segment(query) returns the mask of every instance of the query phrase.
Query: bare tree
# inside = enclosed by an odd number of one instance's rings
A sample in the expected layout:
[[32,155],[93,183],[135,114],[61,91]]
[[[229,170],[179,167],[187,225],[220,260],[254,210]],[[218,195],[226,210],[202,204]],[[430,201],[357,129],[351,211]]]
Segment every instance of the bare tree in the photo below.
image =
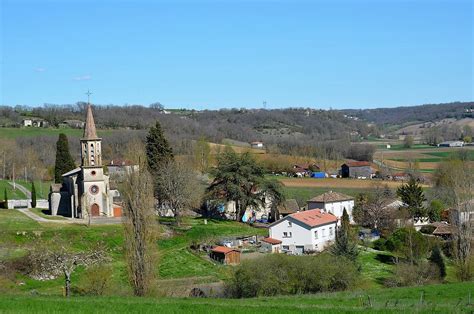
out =
[[66,298],[70,296],[71,284],[71,276],[72,274],[78,266],[90,266],[107,261],[106,250],[98,245],[97,247],[85,252],[75,252],[70,249],[72,244],[58,239],[51,242],[61,243],[57,245],[46,244],[40,245],[35,249],[30,252],[29,257],[30,262],[33,269],[30,275],[34,278],[42,279],[49,278],[53,278],[61,274],[64,275],[65,284],[64,289]]
[[391,212],[392,208],[387,207],[394,198],[393,192],[389,189],[387,185],[383,185],[377,182],[373,187],[369,194],[359,196],[357,199],[354,210],[354,217],[358,223],[376,229],[384,228],[388,226],[391,219]]
[[148,295],[155,273],[156,242],[158,235],[158,230],[157,219],[154,208],[153,181],[143,160],[139,171],[128,172],[125,179],[120,188],[123,198],[124,220],[125,244],[125,252],[127,263],[129,280],[136,296],[143,296]]
[[159,206],[165,210],[170,210],[172,211],[178,225],[180,224],[181,217],[184,211],[199,207],[204,193],[204,186],[198,179],[196,174],[184,164],[172,160],[169,161],[158,171],[156,181],[157,188],[156,189]]

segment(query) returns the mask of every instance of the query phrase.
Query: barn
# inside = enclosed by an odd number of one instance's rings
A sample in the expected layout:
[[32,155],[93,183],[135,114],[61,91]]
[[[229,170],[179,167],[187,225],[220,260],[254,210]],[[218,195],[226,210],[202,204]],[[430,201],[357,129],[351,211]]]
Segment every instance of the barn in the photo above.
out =
[[341,177],[346,178],[371,178],[373,173],[373,170],[370,162],[362,161],[356,161],[354,162],[350,162],[346,163],[341,166]]

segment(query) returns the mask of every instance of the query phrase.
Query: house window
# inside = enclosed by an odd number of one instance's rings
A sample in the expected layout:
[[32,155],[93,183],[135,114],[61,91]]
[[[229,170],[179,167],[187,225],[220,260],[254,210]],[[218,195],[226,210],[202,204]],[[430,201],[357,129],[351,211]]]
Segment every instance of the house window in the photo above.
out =
[[325,237],[326,236],[325,231],[326,231],[323,227],[322,232],[322,237]]
[[292,227],[292,222],[290,221],[288,221],[288,227]]
[[291,238],[292,236],[292,232],[283,232],[283,237],[286,238]]
[[289,246],[283,246],[282,248],[284,249],[282,250],[289,251]]
[[314,231],[314,238],[317,239],[318,239],[318,231],[316,231],[318,230]]
[[329,227],[329,235],[332,236],[333,234],[333,227]]

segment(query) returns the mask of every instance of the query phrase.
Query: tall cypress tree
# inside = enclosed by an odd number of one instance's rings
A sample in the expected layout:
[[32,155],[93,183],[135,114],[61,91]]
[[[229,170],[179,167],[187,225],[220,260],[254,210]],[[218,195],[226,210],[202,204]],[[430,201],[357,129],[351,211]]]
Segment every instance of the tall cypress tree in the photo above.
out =
[[344,208],[343,215],[341,221],[341,225],[336,232],[336,236],[335,243],[331,250],[332,254],[339,256],[344,256],[350,260],[355,261],[358,255],[357,243],[354,240],[351,234],[350,225],[349,215],[348,215],[346,210]]
[[446,266],[440,250],[438,246],[434,246],[431,252],[431,254],[429,258],[429,261],[438,267],[440,275],[440,278],[443,279],[446,277]]
[[155,126],[150,128],[150,130],[146,138],[146,148],[147,162],[151,172],[156,173],[162,165],[174,158],[173,153],[171,148],[163,133],[160,123],[157,120]]
[[32,208],[36,208],[37,204],[37,202],[36,189],[33,181],[32,180],[31,197],[31,206]]
[[69,148],[68,139],[66,135],[60,132],[58,140],[56,144],[56,149],[55,174],[55,183],[62,183],[62,174],[63,174],[72,170],[76,167],[73,158],[70,153]]

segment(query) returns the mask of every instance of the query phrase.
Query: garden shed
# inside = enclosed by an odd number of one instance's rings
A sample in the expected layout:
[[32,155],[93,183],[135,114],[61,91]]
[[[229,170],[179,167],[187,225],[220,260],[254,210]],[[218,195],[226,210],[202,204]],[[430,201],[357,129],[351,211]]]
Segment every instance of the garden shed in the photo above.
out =
[[240,264],[240,256],[241,252],[238,250],[223,246],[215,246],[211,251],[210,256],[212,259],[227,265],[236,265]]

